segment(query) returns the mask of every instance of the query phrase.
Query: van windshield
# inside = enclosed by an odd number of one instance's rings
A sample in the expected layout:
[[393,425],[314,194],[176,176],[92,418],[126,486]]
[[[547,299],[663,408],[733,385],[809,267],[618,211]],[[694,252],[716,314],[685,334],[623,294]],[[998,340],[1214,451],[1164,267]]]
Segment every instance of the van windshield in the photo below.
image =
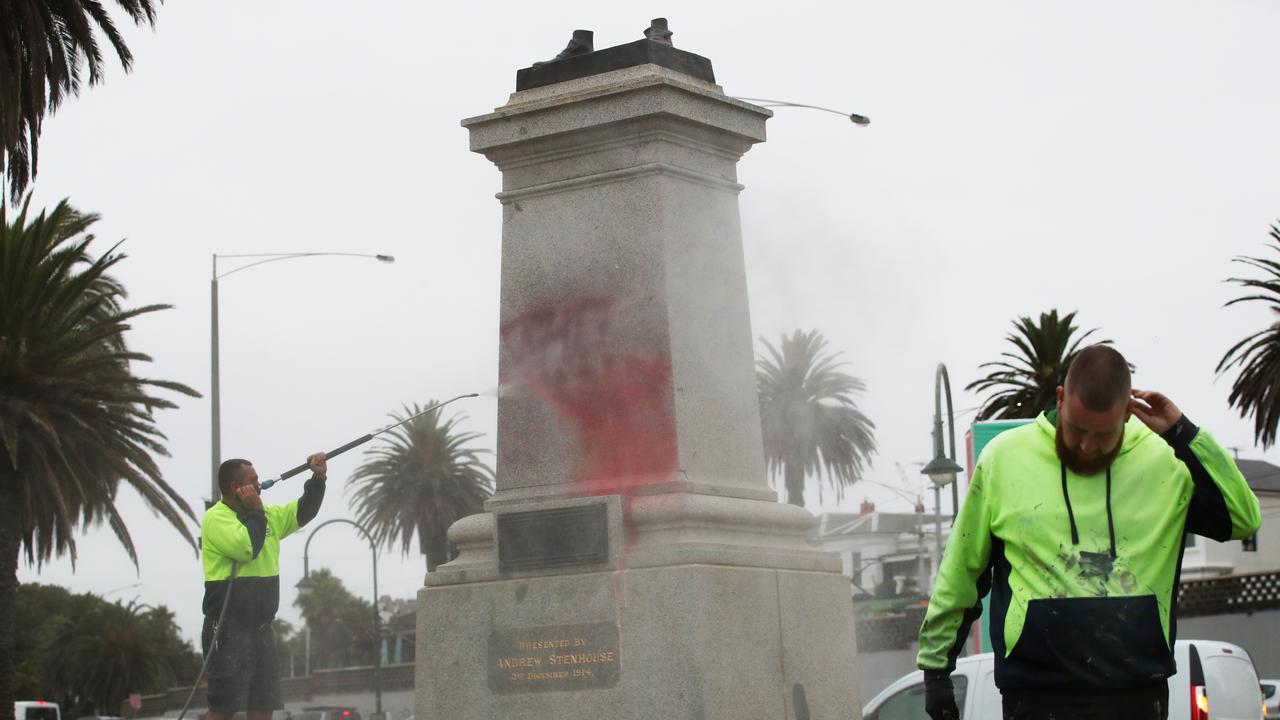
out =
[[1203,666],[1207,685],[1210,713],[1215,717],[1257,717],[1261,703],[1261,693],[1254,669],[1250,662],[1240,657],[1220,655],[1210,655],[1204,658]]

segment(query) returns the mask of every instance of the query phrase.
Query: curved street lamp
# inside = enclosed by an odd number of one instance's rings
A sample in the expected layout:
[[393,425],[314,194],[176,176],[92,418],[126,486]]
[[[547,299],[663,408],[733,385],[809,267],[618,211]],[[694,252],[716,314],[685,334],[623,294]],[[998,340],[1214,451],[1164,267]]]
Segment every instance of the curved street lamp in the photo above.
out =
[[[944,364],[938,363],[935,375],[935,409],[933,431],[933,445],[934,457],[922,468],[921,473],[927,475],[934,484],[935,502],[935,540],[936,560],[934,568],[935,576],[940,565],[942,553],[941,540],[941,512],[940,505],[941,489],[950,484],[952,488],[953,506],[952,521],[954,525],[958,503],[957,475],[964,469],[955,462],[956,449],[953,405],[948,373]],[[950,435],[950,454],[945,456],[942,435],[941,401],[945,389],[947,418]]]
[[832,113],[848,118],[852,122],[860,126],[868,126],[870,122],[869,117],[854,113],[848,113],[819,106],[776,100],[743,97],[739,96],[732,99],[758,103],[763,107],[789,107],[811,109]]
[[[955,510],[958,505],[958,491],[954,484],[959,474],[965,469],[955,462],[956,447],[953,406],[948,374],[944,364],[938,363],[935,376],[935,408],[933,434],[934,458],[922,468],[921,473],[929,476],[936,489],[949,485],[953,485],[953,521],[955,518]],[[945,456],[943,447],[941,403],[945,391],[950,443],[950,454]]]
[[[212,457],[211,490],[207,507],[214,505],[220,496],[218,484],[218,469],[221,462],[220,427],[219,315],[218,311],[219,279],[249,268],[267,263],[308,257],[337,256],[375,259],[382,263],[393,263],[395,259],[392,255],[339,252],[301,252],[295,253],[212,254],[211,297],[211,425],[211,453]],[[226,259],[257,258],[240,266],[219,274],[218,265],[219,258]]]
[[109,596],[113,594],[124,590],[141,587],[144,583],[138,582],[132,584],[121,586],[107,591],[101,595],[101,598],[105,600]]
[[[304,546],[304,575],[294,586],[299,594],[304,596],[314,590],[315,584],[309,577],[309,546],[318,531],[332,524],[343,523],[351,525],[369,541],[372,557],[373,587],[374,659],[374,670],[373,674],[376,708],[374,717],[369,720],[383,720],[381,681],[380,677],[381,663],[381,620],[378,607],[379,602],[377,572],[377,546],[370,532],[363,526],[351,520],[340,518],[326,521],[315,527],[310,533]],[[310,622],[307,626],[304,665],[306,674],[310,677]]]

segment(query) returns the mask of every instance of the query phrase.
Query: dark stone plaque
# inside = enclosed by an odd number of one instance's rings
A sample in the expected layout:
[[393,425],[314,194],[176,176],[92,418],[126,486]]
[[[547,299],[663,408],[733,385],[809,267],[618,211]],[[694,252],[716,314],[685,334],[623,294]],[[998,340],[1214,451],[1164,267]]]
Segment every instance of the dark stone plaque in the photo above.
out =
[[516,91],[525,90],[644,64],[656,64],[710,82],[715,82],[711,62],[708,58],[659,42],[645,39],[593,52],[518,70],[516,84]]
[[488,652],[488,684],[491,691],[502,694],[611,688],[617,684],[621,670],[618,627],[612,622],[553,626],[494,631],[490,636]]
[[525,570],[606,563],[609,557],[607,507],[603,502],[586,505],[497,514],[497,539],[499,571]]

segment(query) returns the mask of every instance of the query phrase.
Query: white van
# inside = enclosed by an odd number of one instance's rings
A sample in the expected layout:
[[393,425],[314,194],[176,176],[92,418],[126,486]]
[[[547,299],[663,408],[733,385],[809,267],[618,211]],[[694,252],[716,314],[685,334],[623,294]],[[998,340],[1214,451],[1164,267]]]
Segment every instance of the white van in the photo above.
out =
[[1267,720],[1280,720],[1280,680],[1274,679],[1261,679],[1260,684],[1266,708],[1266,716]]
[[[1262,694],[1252,660],[1242,648],[1225,642],[1198,640],[1178,640],[1173,648],[1178,672],[1169,678],[1169,720],[1261,720],[1264,715]],[[1001,697],[994,680],[994,657],[990,652],[959,659],[952,677],[958,706],[962,710],[961,720],[1002,720]],[[924,711],[923,673],[918,670],[897,680],[867,703],[863,709],[863,720],[929,720]]]
[[60,720],[60,713],[59,706],[55,703],[43,701],[15,701],[14,706],[14,712],[15,720]]

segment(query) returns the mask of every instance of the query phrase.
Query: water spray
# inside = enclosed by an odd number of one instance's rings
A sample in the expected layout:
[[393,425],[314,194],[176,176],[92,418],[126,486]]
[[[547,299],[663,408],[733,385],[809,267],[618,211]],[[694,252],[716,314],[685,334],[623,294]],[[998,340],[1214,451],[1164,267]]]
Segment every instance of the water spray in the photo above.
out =
[[[458,396],[448,400],[430,406],[417,413],[397,422],[372,431],[325,454],[327,459],[331,459],[371,440],[375,437],[398,427],[432,411],[437,410],[455,401],[466,398],[478,397],[479,393],[471,393]],[[303,463],[281,474],[277,478],[265,480],[260,485],[260,490],[264,491],[281,482],[309,469],[308,463]]]

